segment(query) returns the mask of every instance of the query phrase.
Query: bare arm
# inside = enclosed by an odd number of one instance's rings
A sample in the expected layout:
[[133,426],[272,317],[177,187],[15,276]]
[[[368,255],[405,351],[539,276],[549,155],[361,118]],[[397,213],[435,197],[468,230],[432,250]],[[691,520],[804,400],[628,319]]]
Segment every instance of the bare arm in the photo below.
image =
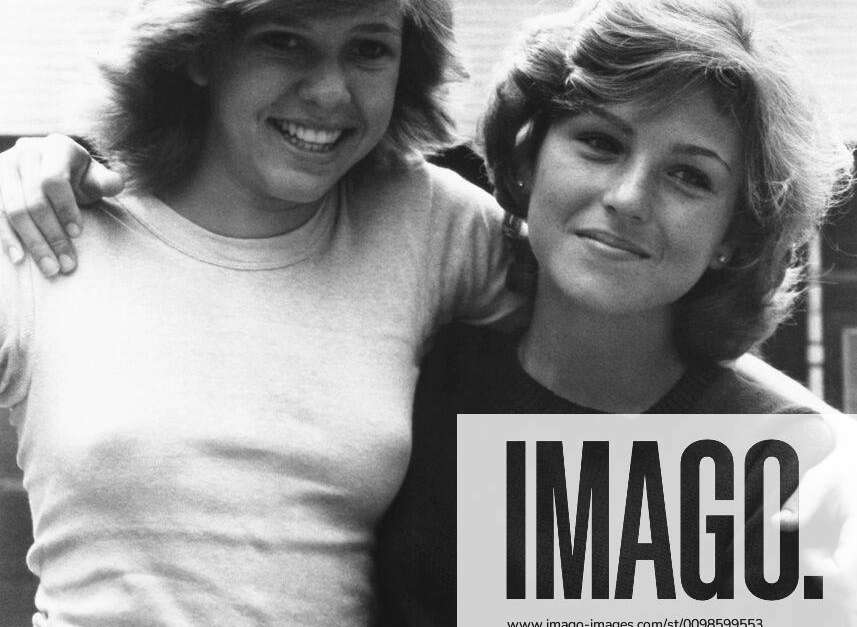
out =
[[854,481],[857,476],[857,421],[855,417],[842,414],[825,403],[797,382],[755,357],[743,356],[736,364],[737,369],[745,375],[762,382],[799,404],[817,411],[822,415],[832,437],[832,448],[823,458],[808,469],[801,479],[798,489],[787,501],[775,519],[787,528],[809,529],[812,525],[821,525],[831,543],[826,549],[815,549],[802,557],[802,566],[806,571],[825,576],[824,592],[826,601],[836,600],[844,614],[844,625],[857,625],[857,491],[854,487]]

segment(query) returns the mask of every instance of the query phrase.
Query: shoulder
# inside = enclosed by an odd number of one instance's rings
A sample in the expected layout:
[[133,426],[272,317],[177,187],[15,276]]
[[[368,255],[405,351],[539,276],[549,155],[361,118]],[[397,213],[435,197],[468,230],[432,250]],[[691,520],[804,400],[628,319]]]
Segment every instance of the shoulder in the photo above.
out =
[[398,215],[421,213],[440,213],[464,215],[484,214],[494,217],[502,215],[502,211],[489,193],[466,180],[454,171],[423,161],[416,162],[386,170],[367,164],[357,167],[349,174],[347,189],[350,203],[374,207],[394,205]]
[[428,163],[424,163],[423,168],[431,184],[433,198],[436,203],[462,206],[483,205],[500,209],[492,195],[485,190],[468,181],[451,169]]
[[[426,163],[426,170],[431,182],[431,212],[436,224],[447,226],[447,238],[454,239],[464,236],[471,240],[478,240],[487,235],[489,241],[498,243],[504,213],[492,195],[466,180],[452,170]],[[441,227],[436,231],[441,232],[445,230]]]
[[83,223],[83,227],[78,246],[83,250],[88,251],[92,247],[103,247],[116,248],[120,246],[124,236],[132,232],[143,233],[148,231],[142,228],[143,221],[134,207],[143,203],[142,197],[130,192],[123,192],[120,196],[102,199],[81,212]]
[[710,367],[706,384],[697,401],[697,410],[702,413],[745,414],[804,414],[819,413],[823,402],[815,397],[798,383],[772,367],[755,358],[762,366],[753,363],[753,368],[747,368],[744,361]]
[[86,228],[94,224],[97,228],[101,225],[108,225],[118,220],[123,222],[132,217],[133,213],[130,209],[136,203],[142,202],[140,195],[130,191],[123,191],[119,196],[103,198],[92,204],[85,207],[81,214],[84,224],[84,233]]
[[809,413],[820,413],[824,414],[837,413],[837,411],[797,381],[755,356],[748,354],[741,357],[730,366],[735,375],[748,385],[761,389],[787,406],[804,409]]
[[[765,423],[763,419],[759,424],[767,424],[774,428],[778,439],[793,443],[800,451],[801,462],[812,466],[828,454],[834,445],[835,437],[829,425],[829,416],[836,411],[791,378],[755,357],[744,357],[732,364],[715,366],[710,373],[708,383],[699,396],[692,413],[723,414],[763,414],[776,416],[774,423]],[[791,414],[786,417],[780,414]]]

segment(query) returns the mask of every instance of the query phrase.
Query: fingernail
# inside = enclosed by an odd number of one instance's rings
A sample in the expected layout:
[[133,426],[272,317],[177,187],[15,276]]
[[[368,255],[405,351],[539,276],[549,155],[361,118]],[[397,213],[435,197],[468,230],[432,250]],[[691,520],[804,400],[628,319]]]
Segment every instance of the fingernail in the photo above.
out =
[[61,269],[63,273],[67,273],[72,271],[75,267],[75,262],[73,258],[65,254],[59,255],[59,264]]
[[81,233],[81,229],[79,225],[73,222],[66,224],[66,232],[70,237],[75,238],[79,237]]
[[15,246],[10,246],[8,249],[8,254],[13,264],[20,264],[24,259],[24,255],[23,251],[19,248]]
[[59,271],[59,267],[56,261],[53,258],[47,257],[39,260],[39,266],[41,271],[45,276],[50,277],[56,275]]

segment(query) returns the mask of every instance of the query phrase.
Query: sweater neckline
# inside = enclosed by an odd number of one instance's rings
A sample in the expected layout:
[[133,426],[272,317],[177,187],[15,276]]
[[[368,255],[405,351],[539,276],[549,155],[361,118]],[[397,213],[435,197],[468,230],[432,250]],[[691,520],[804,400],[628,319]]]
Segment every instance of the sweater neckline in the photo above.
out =
[[[507,358],[512,365],[509,369],[510,377],[508,388],[514,397],[514,401],[525,407],[543,407],[546,411],[570,413],[603,414],[608,412],[581,405],[554,393],[529,375],[520,363],[517,348],[520,337],[514,337],[507,345]],[[680,378],[667,393],[642,413],[651,414],[685,412],[695,405],[703,391],[708,388],[717,375],[717,364],[691,363],[686,369]]]
[[207,264],[239,270],[268,270],[286,267],[304,260],[313,254],[331,231],[336,211],[341,201],[339,186],[324,197],[318,209],[308,221],[296,229],[284,234],[262,238],[238,238],[225,236],[209,231],[184,217],[156,197],[130,192],[124,192],[115,199],[137,222],[163,243],[185,255]]

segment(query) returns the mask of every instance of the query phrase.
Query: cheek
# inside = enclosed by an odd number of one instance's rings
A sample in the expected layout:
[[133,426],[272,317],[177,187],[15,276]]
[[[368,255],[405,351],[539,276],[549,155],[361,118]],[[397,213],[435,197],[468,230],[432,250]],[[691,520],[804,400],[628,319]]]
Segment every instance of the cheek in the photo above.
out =
[[396,102],[398,83],[398,71],[396,70],[365,80],[359,81],[355,95],[367,124],[375,134],[381,135],[386,131],[392,117]]
[[554,158],[550,155],[541,161],[543,166],[546,162],[559,167],[540,167],[533,179],[533,189],[530,196],[527,219],[530,242],[537,260],[543,266],[547,268],[551,258],[555,260],[564,259],[562,265],[567,265],[571,252],[569,231],[575,223],[584,219],[592,207],[597,205],[593,200],[597,195],[598,184],[593,177],[582,176],[567,159]]
[[546,224],[541,220],[542,216],[537,213],[530,213],[527,222],[529,243],[536,260],[544,273],[548,268],[547,262],[550,250],[553,248],[550,236]]
[[729,216],[726,211],[710,208],[701,212],[694,219],[678,221],[671,224],[665,234],[669,241],[667,261],[672,265],[675,275],[683,275],[684,282],[689,282],[692,287],[705,272],[716,255],[725,235]]
[[598,202],[601,188],[596,177],[589,176],[567,167],[539,175],[534,182],[529,204],[528,219],[531,237],[534,230],[538,233],[543,227],[552,231],[569,229],[571,224],[587,220],[600,206]]
[[270,107],[282,90],[277,90],[282,84],[282,77],[274,72],[260,73],[256,72],[234,75],[211,88],[211,109],[214,115],[220,122],[233,126],[243,127],[250,123]]
[[529,240],[535,256],[541,265],[545,265],[552,251],[561,245],[563,214],[561,210],[562,202],[555,194],[550,193],[534,193],[530,199],[527,217],[528,232]]

